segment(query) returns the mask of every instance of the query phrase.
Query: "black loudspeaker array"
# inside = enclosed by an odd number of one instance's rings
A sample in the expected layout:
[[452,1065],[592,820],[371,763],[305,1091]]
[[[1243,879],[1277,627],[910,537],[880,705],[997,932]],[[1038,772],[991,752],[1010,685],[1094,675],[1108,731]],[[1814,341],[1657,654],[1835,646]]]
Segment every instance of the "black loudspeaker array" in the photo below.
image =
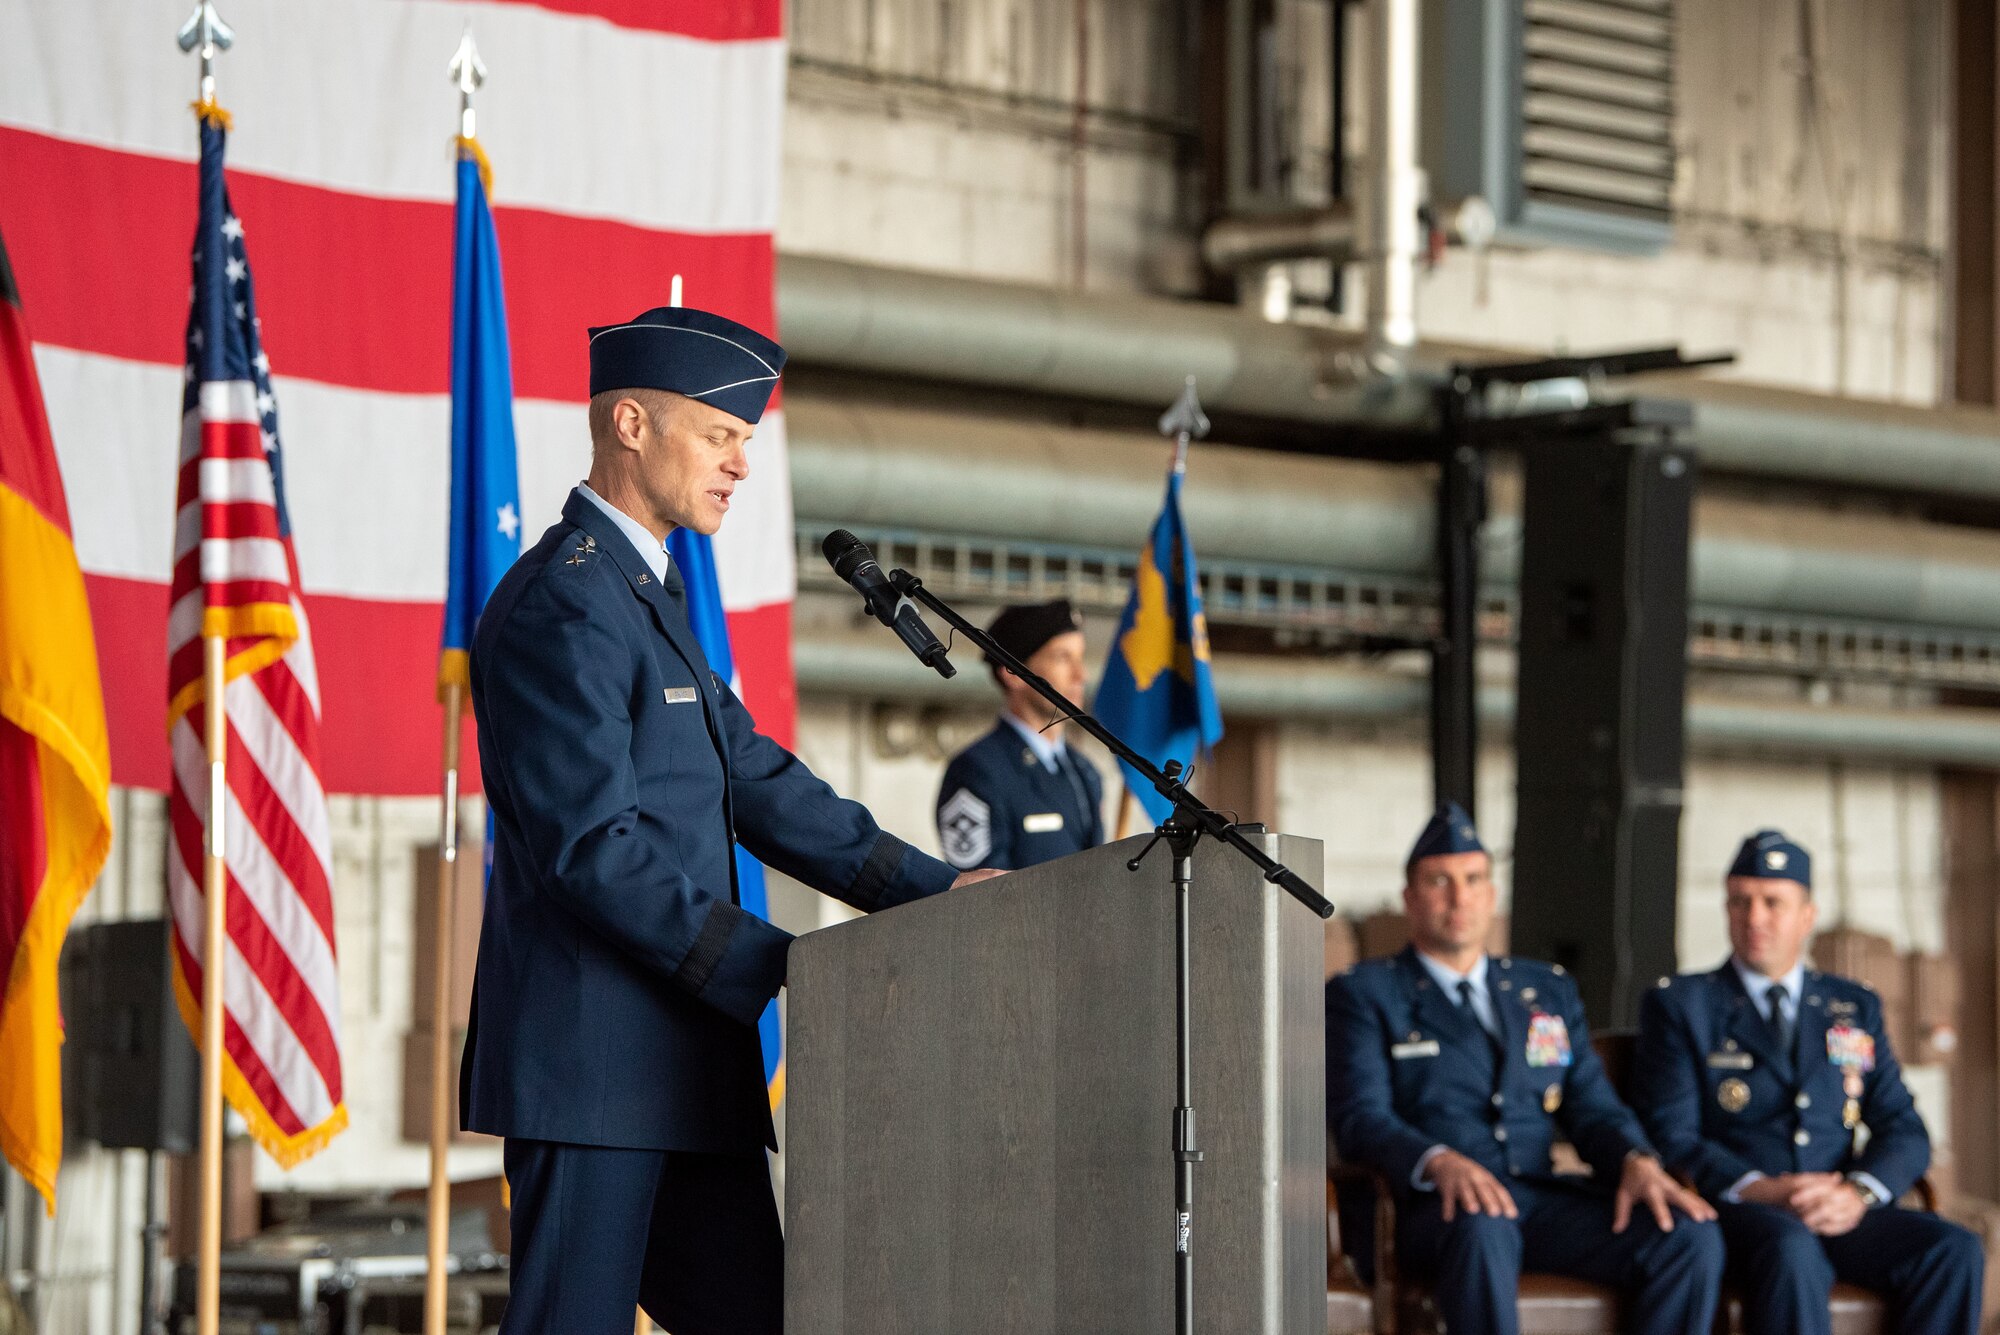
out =
[[1523,542],[1520,576],[1516,749],[1518,782],[1511,942],[1519,953],[1560,963],[1576,978],[1595,1024],[1625,1028],[1635,1023],[1640,989],[1674,970],[1679,821],[1682,805],[1690,528],[1696,469],[1693,449],[1662,432],[1541,443],[1524,450]]
[[72,1132],[106,1147],[192,1153],[199,1144],[199,1057],[173,998],[169,957],[169,927],[165,918],[91,923],[71,932],[63,950],[61,973],[67,1037],[64,1049],[66,1122]]

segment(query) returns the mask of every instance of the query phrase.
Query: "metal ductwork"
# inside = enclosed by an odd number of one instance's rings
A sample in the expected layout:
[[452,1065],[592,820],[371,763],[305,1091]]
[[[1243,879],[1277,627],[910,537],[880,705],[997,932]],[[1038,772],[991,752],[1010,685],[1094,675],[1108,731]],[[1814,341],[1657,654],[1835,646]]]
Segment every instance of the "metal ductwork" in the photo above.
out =
[[[789,255],[779,261],[778,314],[794,360],[858,371],[1155,407],[1172,402],[1190,372],[1210,409],[1327,426],[1430,427],[1436,411],[1430,390],[1454,361],[1521,356],[1518,350],[1424,343],[1412,352],[1409,378],[1392,383],[1367,380],[1361,334],[1327,327],[1269,323],[1224,306],[1133,296],[1081,293]],[[1695,432],[1705,467],[1819,484],[1865,487],[2000,501],[2000,415],[1971,409],[1923,409],[1677,376],[1658,385],[1695,406]]]
[[[800,516],[833,524],[1136,547],[1158,511],[1170,447],[1153,437],[794,394],[786,403],[795,504]],[[2000,630],[2000,533],[1877,517],[1707,499],[1697,505],[1691,596],[1699,603],[1765,611],[1967,629]],[[1426,473],[1405,467],[1206,444],[1191,452],[1183,504],[1202,556],[1403,576],[1427,576],[1433,571],[1435,503]],[[1518,519],[1504,493],[1487,528],[1484,567],[1494,584],[1511,583],[1518,563]]]
[[[1689,746],[1698,751],[1802,759],[1836,756],[1852,761],[2000,768],[2000,709],[1877,709],[1754,701],[1697,694],[1687,704]],[[1421,722],[1427,707],[1428,687],[1420,678],[1298,661],[1221,654],[1214,663],[1221,705],[1227,714],[1290,721]],[[879,635],[803,636],[795,648],[797,679],[802,693],[991,708],[995,697],[983,673],[962,672],[950,682],[936,677],[884,632]],[[1496,736],[1506,736],[1513,722],[1512,689],[1491,685],[1480,690],[1481,724]]]

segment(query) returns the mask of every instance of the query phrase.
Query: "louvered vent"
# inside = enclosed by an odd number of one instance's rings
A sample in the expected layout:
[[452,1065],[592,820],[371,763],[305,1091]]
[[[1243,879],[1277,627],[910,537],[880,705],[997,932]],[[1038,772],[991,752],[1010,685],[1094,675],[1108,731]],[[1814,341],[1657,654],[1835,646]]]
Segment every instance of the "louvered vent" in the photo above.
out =
[[1493,206],[1503,242],[1531,245],[1554,244],[1639,253],[1658,251],[1670,237],[1673,178],[1675,0],[1425,0],[1424,125],[1425,159],[1435,192],[1444,199],[1481,195]]
[[1527,199],[1625,214],[1665,224],[1669,219],[1673,175],[1672,0],[1526,0],[1523,40],[1522,177]]

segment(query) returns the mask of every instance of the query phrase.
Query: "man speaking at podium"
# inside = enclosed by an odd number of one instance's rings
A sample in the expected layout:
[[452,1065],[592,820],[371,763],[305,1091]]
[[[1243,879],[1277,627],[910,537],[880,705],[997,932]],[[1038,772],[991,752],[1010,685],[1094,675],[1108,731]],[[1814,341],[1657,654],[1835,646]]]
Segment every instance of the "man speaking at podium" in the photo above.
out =
[[790,935],[737,906],[732,841],[772,867],[866,911],[901,904],[995,872],[962,874],[882,831],[863,807],[838,797],[789,752],[759,734],[734,692],[711,671],[688,623],[682,584],[662,545],[675,525],[713,535],[748,471],[746,448],[784,364],[783,349],[741,324],[696,309],[661,308],[589,333],[591,469],[553,526],[498,584],[478,624],[471,656],[472,693],[495,842],[460,1082],[464,1126],[503,1137],[512,1202],[511,1294],[504,1335],[628,1335],[636,1304],[676,1335],[772,1333],[783,1329],[782,1240],[764,1152],[775,1144],[755,1023],[785,979]]

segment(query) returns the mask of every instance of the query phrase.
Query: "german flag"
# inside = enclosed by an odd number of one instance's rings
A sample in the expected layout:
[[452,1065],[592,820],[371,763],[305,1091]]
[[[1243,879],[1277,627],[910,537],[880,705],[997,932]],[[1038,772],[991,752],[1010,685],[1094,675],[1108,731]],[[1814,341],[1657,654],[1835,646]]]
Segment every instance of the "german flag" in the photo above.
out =
[[95,644],[85,589],[70,530],[66,502],[17,287],[0,240],[0,1073],[0,1152],[41,1192],[52,1215],[62,1143],[60,1064],[62,1026],[57,993],[57,961],[69,922],[105,861],[110,845],[108,740]]

